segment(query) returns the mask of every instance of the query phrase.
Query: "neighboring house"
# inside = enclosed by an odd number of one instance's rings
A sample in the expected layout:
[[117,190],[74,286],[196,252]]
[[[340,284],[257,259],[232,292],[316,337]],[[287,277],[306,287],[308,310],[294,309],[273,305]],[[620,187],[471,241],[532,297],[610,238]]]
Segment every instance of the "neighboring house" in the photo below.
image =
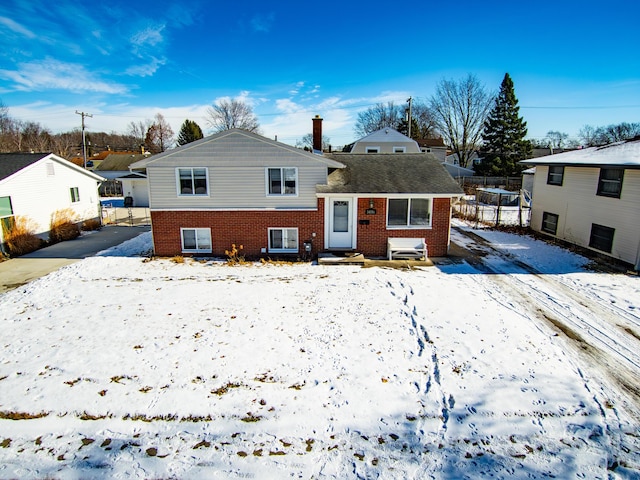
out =
[[131,206],[136,207],[149,207],[149,201],[148,180],[145,174],[136,172],[132,172],[126,175],[118,177],[117,180],[122,184],[122,193],[125,198],[130,197],[131,199]]
[[431,138],[419,139],[416,140],[420,148],[420,151],[424,153],[432,153],[441,163],[445,162],[447,154],[447,148],[442,138],[441,137],[435,139]]
[[[139,174],[135,179],[128,176],[132,173],[129,167],[136,162],[148,158],[150,154],[120,153],[113,152],[109,154],[95,167],[94,171],[107,179],[101,187],[100,192],[101,196],[131,196],[139,200],[134,205],[142,207],[148,206],[148,198],[145,171],[135,172]],[[127,184],[128,189],[126,189],[122,178],[130,178],[131,182]]]
[[640,138],[599,147],[593,147],[521,161],[523,165],[536,166],[533,188],[534,199],[532,207],[531,228],[560,239],[601,253],[635,266],[636,271],[640,269]]
[[432,256],[446,255],[448,247],[452,198],[459,197],[462,191],[435,158],[427,154],[403,155],[346,155],[324,156],[311,153],[241,130],[234,129],[219,133],[135,163],[131,169],[146,168],[149,181],[150,203],[154,246],[156,255],[199,254],[221,256],[234,244],[243,246],[242,254],[251,257],[287,254],[297,255],[306,254],[315,255],[324,250],[356,251],[371,256],[386,256],[387,237],[425,237]]
[[421,153],[418,143],[414,140],[389,127],[387,127],[370,134],[355,142],[350,152],[352,154],[358,154],[405,153]]
[[4,219],[19,216],[29,217],[36,229],[34,233],[44,238],[49,234],[52,213],[68,209],[76,215],[75,220],[79,222],[91,219],[100,219],[98,192],[98,185],[105,179],[54,154],[42,153],[17,153],[15,154],[0,154],[0,218]]

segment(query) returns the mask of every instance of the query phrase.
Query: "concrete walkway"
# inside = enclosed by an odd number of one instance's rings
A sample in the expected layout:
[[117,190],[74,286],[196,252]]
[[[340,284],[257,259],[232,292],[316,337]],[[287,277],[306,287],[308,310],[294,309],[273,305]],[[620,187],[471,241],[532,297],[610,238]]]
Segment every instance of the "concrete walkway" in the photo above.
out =
[[43,276],[64,266],[77,262],[84,258],[92,256],[101,251],[122,243],[141,234],[150,230],[149,226],[136,226],[132,227],[116,226],[104,226],[101,230],[83,235],[73,240],[58,243],[25,255],[5,261],[0,263],[0,294],[7,291],[18,287]]

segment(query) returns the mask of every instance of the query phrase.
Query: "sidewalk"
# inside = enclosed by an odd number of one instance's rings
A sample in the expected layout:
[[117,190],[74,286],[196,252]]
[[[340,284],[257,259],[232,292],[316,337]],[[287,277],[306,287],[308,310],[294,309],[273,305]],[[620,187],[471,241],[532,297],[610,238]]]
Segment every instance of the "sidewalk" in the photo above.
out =
[[58,243],[25,255],[5,261],[0,263],[0,294],[23,285],[33,280],[41,277],[64,266],[77,262],[84,258],[92,256],[101,251],[122,243],[141,234],[150,230],[149,226],[104,226],[101,230],[84,234],[76,239]]

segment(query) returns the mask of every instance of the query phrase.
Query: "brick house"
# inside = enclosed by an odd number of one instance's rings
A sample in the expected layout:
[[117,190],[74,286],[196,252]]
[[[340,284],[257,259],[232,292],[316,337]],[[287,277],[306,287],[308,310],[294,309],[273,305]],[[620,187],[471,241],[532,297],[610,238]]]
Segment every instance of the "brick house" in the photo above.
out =
[[[426,237],[431,256],[447,255],[452,200],[462,194],[460,188],[434,157],[427,154],[382,154],[348,155],[311,153],[243,130],[231,129],[131,164],[132,169],[146,168],[149,184],[150,209],[155,253],[160,256],[185,255],[222,256],[234,244],[243,246],[242,254],[249,258],[283,256],[314,256],[326,250],[358,251],[366,256],[386,256],[387,237]],[[314,140],[321,137],[321,119],[314,118]],[[305,252],[305,243],[311,248]]]

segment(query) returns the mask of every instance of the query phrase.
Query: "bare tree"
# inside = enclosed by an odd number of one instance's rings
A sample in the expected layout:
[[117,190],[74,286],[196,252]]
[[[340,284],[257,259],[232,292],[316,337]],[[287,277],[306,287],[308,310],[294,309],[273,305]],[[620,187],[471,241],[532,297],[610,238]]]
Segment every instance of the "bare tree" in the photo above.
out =
[[435,116],[427,105],[415,102],[412,107],[412,116],[416,121],[418,128],[418,132],[414,135],[412,129],[412,137],[421,139],[434,138],[439,138],[439,133]]
[[586,146],[591,146],[595,145],[596,139],[597,130],[593,127],[589,125],[585,125],[578,131],[578,137],[582,144]]
[[222,99],[207,109],[207,122],[209,126],[213,128],[215,132],[219,132],[235,128],[240,129],[259,134],[260,130],[259,124],[256,116],[254,115],[252,107],[240,100],[234,99],[230,100]]
[[56,154],[64,158],[71,158],[79,145],[82,143],[82,135],[80,129],[74,129],[74,131],[57,134],[52,136],[52,148]]
[[144,121],[133,122],[135,121],[130,122],[127,129],[127,134],[135,139],[136,143],[136,148],[138,148],[142,145],[144,145],[147,132],[149,128],[153,122],[148,119]]
[[[313,150],[313,133],[308,133],[303,136],[300,140],[296,141],[296,147],[311,151]],[[322,149],[323,151],[328,149],[330,145],[330,138],[322,134]]]
[[353,130],[358,137],[363,137],[369,134],[387,127],[397,129],[404,116],[404,108],[394,104],[391,100],[388,104],[379,103],[358,114],[358,119]]
[[158,153],[166,151],[174,143],[173,136],[174,138],[174,133],[172,129],[165,119],[162,114],[158,113],[154,116],[154,121],[148,129],[145,138],[145,146],[153,153]]
[[563,132],[557,131],[548,131],[545,139],[549,147],[554,148],[563,148],[569,136],[568,134]]
[[430,99],[430,108],[439,130],[450,147],[457,154],[461,166],[465,168],[469,166],[471,154],[480,146],[484,124],[493,102],[493,95],[489,94],[484,87],[474,75],[469,74],[466,78],[458,82],[444,79],[437,85],[436,92]]

